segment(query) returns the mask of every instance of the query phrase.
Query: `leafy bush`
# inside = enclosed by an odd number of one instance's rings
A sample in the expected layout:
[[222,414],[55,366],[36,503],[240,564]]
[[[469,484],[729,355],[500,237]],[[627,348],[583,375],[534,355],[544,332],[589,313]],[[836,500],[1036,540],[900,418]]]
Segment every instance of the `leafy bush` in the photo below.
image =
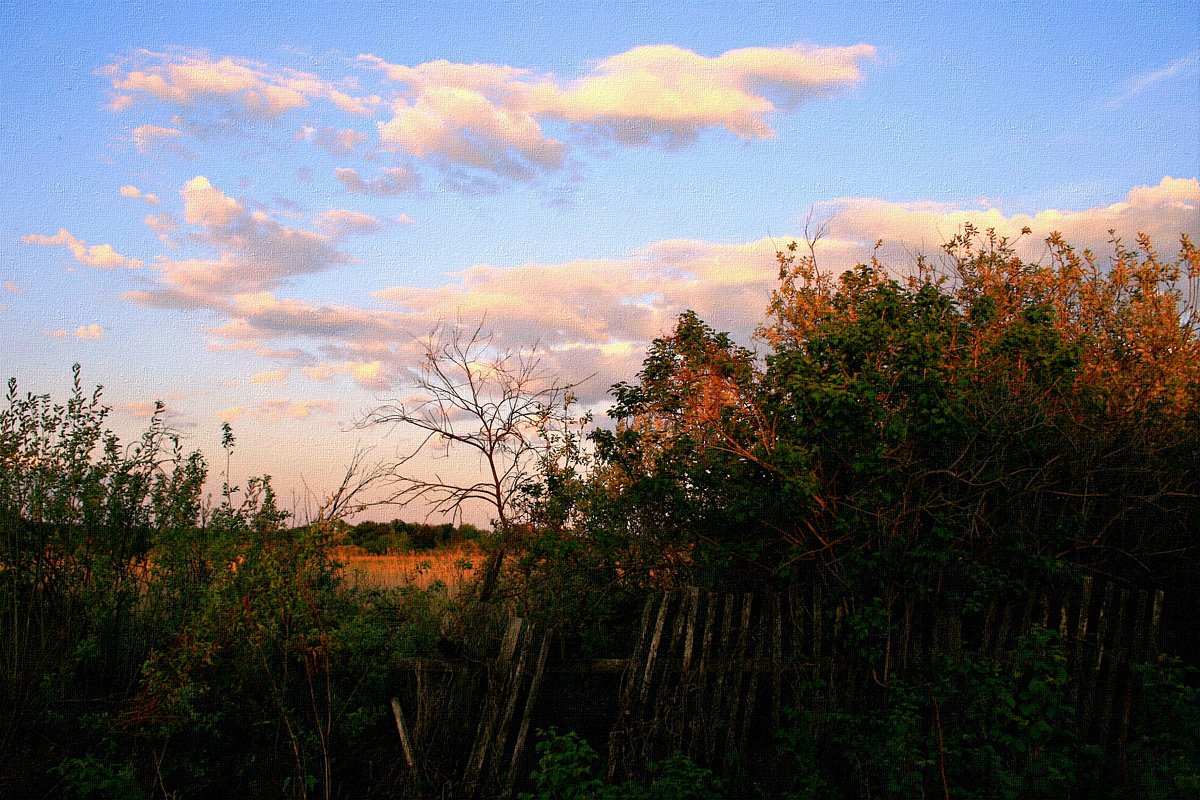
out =
[[1055,798],[1071,796],[1084,767],[1094,760],[1076,740],[1074,709],[1069,699],[1065,656],[1055,633],[1037,627],[1021,639],[1009,662],[960,654],[938,657],[924,675],[893,674],[885,686],[853,706],[827,704],[825,683],[812,681],[804,688],[809,704],[791,711],[778,736],[779,751],[792,779],[783,789],[786,798],[850,797],[897,798],[940,795],[968,798]]
[[948,243],[943,273],[921,261],[907,278],[874,260],[834,278],[794,246],[780,255],[780,284],[759,335],[768,349],[759,356],[686,312],[673,331],[652,343],[636,382],[614,386],[614,429],[594,432],[597,462],[588,491],[576,492],[578,535],[594,538],[628,580],[661,586],[694,584],[741,589],[816,578],[871,591],[952,591],[962,602],[997,591],[1014,592],[1053,582],[1082,565],[1142,586],[1195,586],[1200,483],[1200,321],[1194,305],[1200,254],[1185,235],[1176,260],[1162,259],[1143,236],[1132,249],[1114,237],[1108,264],[1051,236],[1045,261],[1034,263],[1017,257],[1013,242],[968,227]]
[[1151,800],[1166,800],[1170,798],[1200,798],[1200,671],[1185,665],[1177,658],[1164,656],[1157,664],[1140,665],[1137,670],[1142,696],[1137,711],[1139,715],[1136,738],[1130,744],[1128,754],[1128,780],[1141,797]]
[[[334,783],[351,792],[371,775],[369,763],[391,758],[387,709],[391,658],[431,648],[441,622],[435,601],[420,592],[361,592],[342,585],[332,546],[343,531],[328,521],[290,528],[267,478],[251,478],[242,489],[231,484],[227,468],[221,498],[214,503],[201,497],[208,469],[198,453],[186,454],[162,421],[161,404],[142,439],[127,448],[107,428],[101,390],[85,395],[77,366],[71,397],[60,405],[41,395],[20,396],[10,380],[6,407],[0,414],[0,641],[0,795],[101,797],[333,795]],[[223,439],[230,456],[236,440],[226,425]]]
[[530,774],[537,794],[520,793],[521,800],[721,800],[722,783],[709,770],[698,766],[687,757],[677,754],[660,763],[648,765],[646,781],[628,781],[615,786],[607,786],[593,773],[599,756],[588,742],[574,732],[560,734],[553,728],[538,731],[536,750],[540,755],[538,767]]

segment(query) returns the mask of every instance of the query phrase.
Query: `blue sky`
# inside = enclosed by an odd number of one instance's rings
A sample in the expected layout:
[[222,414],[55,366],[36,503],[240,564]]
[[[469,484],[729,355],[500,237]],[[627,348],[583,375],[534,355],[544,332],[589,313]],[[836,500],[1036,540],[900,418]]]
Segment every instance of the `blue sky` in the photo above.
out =
[[606,386],[635,373],[645,344],[688,306],[746,341],[767,302],[774,275],[773,248],[800,234],[810,215],[826,224],[822,265],[844,269],[882,237],[898,259],[930,251],[968,219],[1012,233],[1028,223],[1040,237],[1059,229],[1081,245],[1102,247],[1110,226],[1128,238],[1145,229],[1168,251],[1180,232],[1200,235],[1200,15],[1194,3],[680,3],[476,3],[207,3],[9,3],[0,16],[0,177],[3,181],[0,323],[7,371],[27,390],[63,393],[72,361],[82,362],[86,381],[104,384],[117,422],[134,428],[150,401],[161,397],[191,445],[212,451],[223,419],[239,430],[245,470],[272,472],[284,487],[324,485],[364,434],[345,428],[382,398],[404,394],[415,352],[412,339],[442,319],[482,317],[511,348],[540,342],[549,364],[569,378],[595,373],[585,396],[603,409]]

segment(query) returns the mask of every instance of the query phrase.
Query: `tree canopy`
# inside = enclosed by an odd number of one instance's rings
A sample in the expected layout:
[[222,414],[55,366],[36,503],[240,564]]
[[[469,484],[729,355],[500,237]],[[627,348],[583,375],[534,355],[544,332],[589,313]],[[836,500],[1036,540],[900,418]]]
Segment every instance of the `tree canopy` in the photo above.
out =
[[837,277],[821,270],[813,249],[793,245],[779,255],[780,281],[758,333],[758,353],[738,344],[688,311],[669,334],[653,341],[636,381],[614,386],[613,429],[594,432],[597,465],[580,497],[579,531],[612,559],[612,574],[678,582],[747,587],[778,584],[802,575],[847,585],[956,587],[967,593],[1019,587],[1083,568],[1145,585],[1181,579],[1181,565],[1196,561],[1195,530],[1200,530],[1200,318],[1197,313],[1200,253],[1184,235],[1176,258],[1164,259],[1144,236],[1131,248],[1114,235],[1106,260],[1051,235],[1040,260],[1019,257],[1016,242],[968,226],[946,244],[941,260],[921,259],[902,271],[873,259]]

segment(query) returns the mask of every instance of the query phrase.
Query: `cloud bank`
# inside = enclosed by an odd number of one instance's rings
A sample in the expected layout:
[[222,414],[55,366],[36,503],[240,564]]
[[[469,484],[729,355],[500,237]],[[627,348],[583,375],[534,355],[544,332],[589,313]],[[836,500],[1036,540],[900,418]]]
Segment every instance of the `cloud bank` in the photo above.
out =
[[[332,210],[313,216],[314,230],[283,225],[261,211],[254,211],[199,176],[180,191],[188,238],[213,250],[212,258],[155,261],[152,287],[126,296],[142,305],[207,310],[219,320],[208,330],[210,349],[245,352],[275,362],[274,368],[255,375],[255,383],[269,383],[293,375],[318,384],[345,379],[378,393],[404,386],[420,351],[420,338],[442,322],[486,323],[502,346],[516,348],[537,343],[549,367],[572,379],[595,375],[584,391],[586,400],[599,401],[612,383],[634,375],[650,340],[669,330],[678,314],[690,308],[711,324],[749,344],[778,278],[775,254],[795,236],[727,243],[682,239],[656,241],[622,257],[546,263],[532,262],[509,268],[477,264],[452,273],[434,286],[391,285],[377,289],[375,307],[320,303],[284,296],[290,277],[341,267],[349,260],[338,248],[339,236],[376,230],[379,221],[356,211]],[[910,267],[919,253],[938,258],[941,244],[968,223],[1016,239],[1027,226],[1034,234],[1024,239],[1030,259],[1041,257],[1044,237],[1057,230],[1072,244],[1107,253],[1110,228],[1130,240],[1138,232],[1147,232],[1165,253],[1173,249],[1180,233],[1200,234],[1200,181],[1165,177],[1156,185],[1133,188],[1119,203],[1082,210],[1007,214],[996,208],[852,198],[833,199],[814,210],[825,233],[815,246],[820,267],[833,273],[869,259],[877,239],[884,240],[883,259],[899,271]]]
[[[226,128],[276,122],[321,103],[344,114],[346,126],[300,125],[294,136],[341,157],[369,147],[403,161],[365,179],[352,167],[339,167],[336,178],[352,193],[399,194],[416,188],[412,165],[424,163],[452,175],[463,171],[523,182],[559,169],[582,143],[597,139],[626,146],[678,148],[710,130],[722,130],[744,140],[771,138],[773,116],[850,88],[863,80],[863,65],[876,57],[871,45],[758,47],[736,49],[710,57],[671,44],[638,47],[599,60],[587,73],[570,79],[529,68],[498,64],[470,64],[439,60],[414,65],[394,64],[375,54],[360,54],[349,67],[353,74],[333,79],[250,60],[191,51],[139,51],[99,69],[111,87],[109,110],[129,115],[154,105],[175,110],[170,126],[148,121],[133,128],[130,135],[138,151],[147,153],[160,143],[177,144],[206,115],[217,115]],[[374,92],[361,88],[364,79],[374,82]],[[469,180],[450,184],[470,187]]]

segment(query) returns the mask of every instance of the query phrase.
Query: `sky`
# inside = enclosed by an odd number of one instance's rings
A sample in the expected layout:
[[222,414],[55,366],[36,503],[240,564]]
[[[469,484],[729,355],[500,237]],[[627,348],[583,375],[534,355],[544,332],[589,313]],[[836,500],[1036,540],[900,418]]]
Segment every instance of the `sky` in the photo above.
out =
[[538,348],[547,370],[579,386],[580,400],[603,416],[610,384],[635,376],[647,345],[688,308],[749,346],[777,278],[776,250],[819,227],[819,266],[838,272],[867,257],[878,239],[894,264],[932,253],[967,222],[1012,236],[1028,225],[1033,243],[1058,230],[1075,245],[1106,252],[1110,228],[1129,241],[1143,231],[1170,254],[1182,232],[1200,238],[1200,13],[1193,0],[1155,2],[593,3],[15,2],[0,6],[0,242],[0,363],[22,390],[65,397],[76,361],[87,385],[103,384],[116,429],[134,436],[160,398],[170,424],[217,466],[222,422],[239,438],[232,478],[269,472],[284,499],[320,495],[334,485],[358,445],[387,460],[406,445],[403,435],[354,425],[382,402],[409,395],[422,341],[439,323],[483,324],[501,348]]

